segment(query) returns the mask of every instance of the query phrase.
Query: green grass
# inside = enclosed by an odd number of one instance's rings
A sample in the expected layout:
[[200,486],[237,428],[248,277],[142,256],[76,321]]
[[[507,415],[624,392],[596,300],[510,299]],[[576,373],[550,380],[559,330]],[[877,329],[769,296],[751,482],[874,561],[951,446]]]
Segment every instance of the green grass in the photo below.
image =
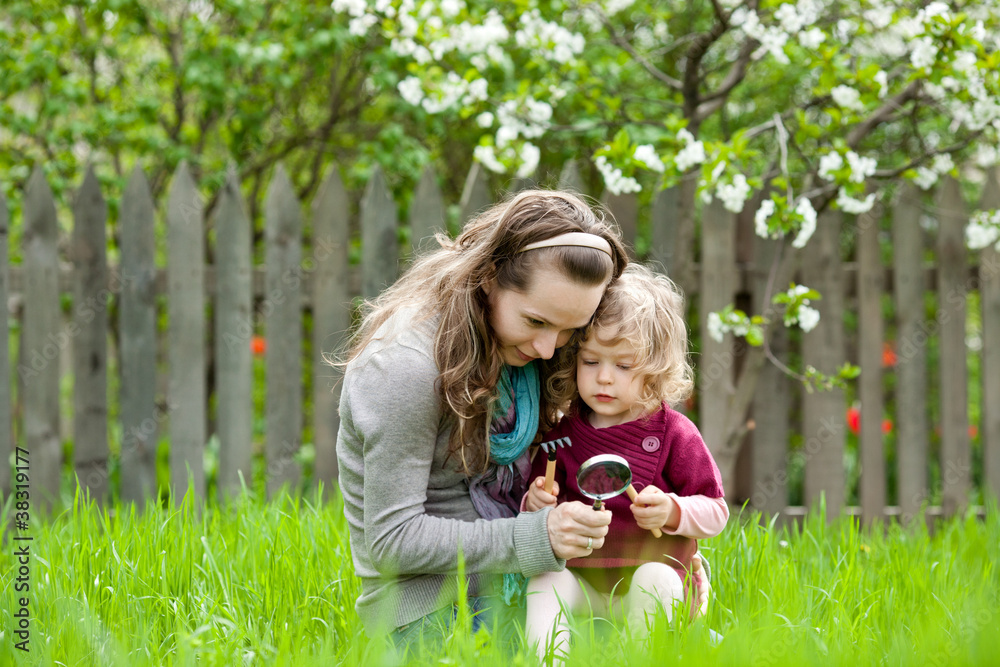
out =
[[[323,504],[287,498],[268,503],[250,498],[228,506],[152,508],[142,514],[127,508],[105,513],[80,501],[46,524],[36,522],[19,535],[31,535],[30,654],[14,649],[17,566],[11,532],[6,533],[0,559],[0,581],[5,592],[0,603],[0,665],[283,665],[378,664],[387,660],[378,644],[366,641],[352,605],[361,590],[352,570],[346,526],[339,501]],[[992,507],[984,520],[969,516],[940,524],[932,534],[918,527],[860,531],[847,520],[827,526],[813,515],[796,531],[759,524],[757,514],[734,517],[721,537],[701,543],[712,564],[716,594],[708,621],[656,634],[648,645],[630,640],[627,630],[612,628],[603,620],[578,624],[579,637],[569,664],[672,664],[682,655],[686,664],[778,665],[790,664],[1000,664],[1000,656],[990,640],[1000,622],[1000,582],[995,564],[1000,561],[1000,514]],[[441,654],[424,660],[430,664],[534,664],[528,652],[510,657],[478,638],[455,634]],[[716,649],[708,639],[709,626],[726,636]],[[13,510],[7,502],[0,523],[7,526]]]

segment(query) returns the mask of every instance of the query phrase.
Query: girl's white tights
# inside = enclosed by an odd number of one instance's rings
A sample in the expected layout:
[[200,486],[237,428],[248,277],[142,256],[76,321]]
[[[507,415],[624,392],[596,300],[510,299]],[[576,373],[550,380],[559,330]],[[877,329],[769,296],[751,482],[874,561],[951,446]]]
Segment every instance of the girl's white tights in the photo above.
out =
[[531,579],[528,586],[526,629],[529,643],[534,643],[539,660],[543,660],[550,647],[554,647],[555,663],[560,665],[569,648],[568,614],[584,612],[606,616],[613,611],[615,615],[626,618],[633,637],[643,639],[648,631],[647,621],[661,608],[665,611],[667,620],[672,618],[675,603],[685,599],[684,583],[674,569],[662,563],[646,563],[636,568],[628,592],[623,596],[611,596],[599,593],[587,582],[568,570],[546,573]]

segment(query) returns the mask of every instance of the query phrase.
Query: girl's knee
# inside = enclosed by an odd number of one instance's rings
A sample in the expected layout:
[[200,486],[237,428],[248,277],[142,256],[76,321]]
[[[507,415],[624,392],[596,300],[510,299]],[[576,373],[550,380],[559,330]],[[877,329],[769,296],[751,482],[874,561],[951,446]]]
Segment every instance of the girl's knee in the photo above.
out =
[[529,593],[557,593],[561,595],[565,595],[574,589],[579,587],[577,580],[571,572],[567,570],[563,570],[558,572],[547,572],[533,577],[529,580],[527,589]]
[[678,573],[670,566],[660,563],[646,563],[637,568],[632,579],[630,590],[656,592],[657,597],[664,598],[682,599],[684,595],[684,583]]

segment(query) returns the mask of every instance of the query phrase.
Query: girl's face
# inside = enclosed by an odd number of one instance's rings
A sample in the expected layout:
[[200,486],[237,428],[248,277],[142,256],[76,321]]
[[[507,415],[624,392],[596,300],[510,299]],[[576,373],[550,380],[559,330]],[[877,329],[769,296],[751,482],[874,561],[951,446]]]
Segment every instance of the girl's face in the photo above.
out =
[[606,285],[585,286],[573,281],[556,268],[538,268],[534,272],[524,293],[489,285],[486,290],[489,304],[489,322],[498,340],[503,361],[512,366],[523,366],[535,358],[550,359],[557,348],[567,343],[575,330],[587,325],[600,302]]
[[623,340],[612,345],[601,341],[611,340],[614,332],[599,327],[591,331],[589,338],[583,342],[577,355],[577,386],[581,398],[591,409],[590,422],[596,429],[621,424],[636,419],[643,415],[644,411],[639,399],[643,379],[634,369],[637,351],[629,341]]

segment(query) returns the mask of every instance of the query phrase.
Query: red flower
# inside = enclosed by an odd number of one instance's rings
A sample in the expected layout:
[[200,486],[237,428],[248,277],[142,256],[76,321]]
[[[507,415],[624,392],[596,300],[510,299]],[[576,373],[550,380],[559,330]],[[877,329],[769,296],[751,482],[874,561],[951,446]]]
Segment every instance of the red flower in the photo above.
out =
[[255,335],[251,339],[250,344],[251,350],[254,355],[263,355],[266,351],[266,341],[264,337]]
[[860,411],[857,407],[853,406],[847,409],[846,417],[847,423],[850,430],[853,434],[858,435],[860,431]]
[[894,343],[890,341],[886,341],[883,345],[882,354],[882,367],[894,367],[897,363],[897,355],[894,348]]
[[979,432],[977,425],[970,425],[968,428],[968,434],[970,439],[974,439],[978,436]]
[[893,428],[893,421],[887,418],[882,420],[882,430],[883,434],[890,434]]

